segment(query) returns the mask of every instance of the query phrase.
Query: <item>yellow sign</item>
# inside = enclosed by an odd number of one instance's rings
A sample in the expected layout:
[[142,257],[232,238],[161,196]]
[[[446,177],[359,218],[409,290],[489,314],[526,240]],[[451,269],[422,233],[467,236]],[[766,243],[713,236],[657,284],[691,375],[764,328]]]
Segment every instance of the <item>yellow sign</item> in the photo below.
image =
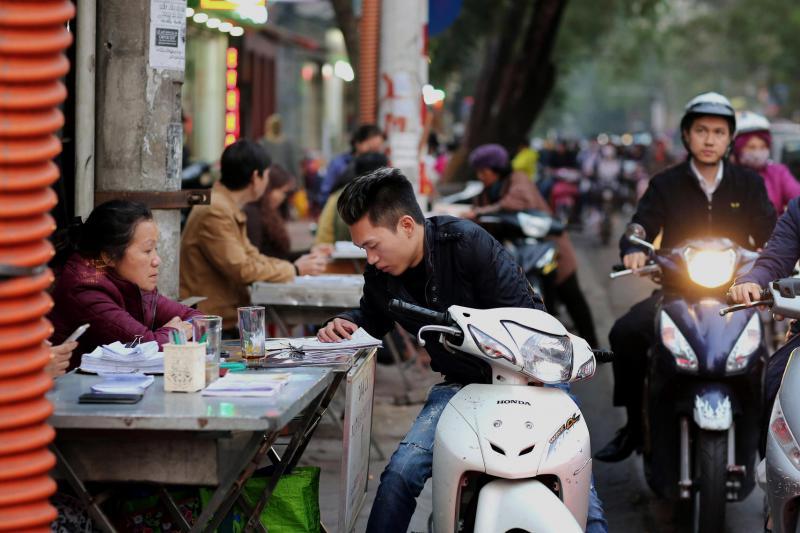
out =
[[255,7],[266,7],[266,0],[241,0],[237,1],[233,0],[200,0],[200,9],[207,10],[235,10],[243,5]]

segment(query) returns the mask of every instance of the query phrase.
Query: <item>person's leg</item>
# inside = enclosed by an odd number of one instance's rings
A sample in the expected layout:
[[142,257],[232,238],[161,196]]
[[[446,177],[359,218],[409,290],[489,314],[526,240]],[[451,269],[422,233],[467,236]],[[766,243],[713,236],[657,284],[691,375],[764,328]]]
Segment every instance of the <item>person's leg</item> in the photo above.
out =
[[800,335],[795,335],[785,344],[778,349],[769,359],[766,366],[764,390],[764,413],[762,418],[763,422],[760,441],[760,452],[762,457],[765,456],[766,441],[766,437],[774,403],[780,388],[784,372],[788,363],[790,357],[793,350],[800,347]]
[[416,505],[416,498],[420,493],[432,473],[433,448],[436,426],[445,407],[449,401],[460,389],[462,385],[450,384],[438,384],[431,389],[426,402],[411,428],[392,456],[380,479],[380,484],[369,517],[366,532],[371,533],[406,533]]
[[557,297],[565,306],[579,335],[587,341],[592,348],[598,348],[598,344],[592,315],[578,282],[577,273],[574,273],[556,287]]
[[610,462],[619,461],[629,456],[639,444],[641,437],[642,403],[643,388],[647,367],[647,352],[653,342],[655,309],[661,294],[657,293],[636,304],[624,315],[616,321],[609,335],[610,348],[614,353],[613,369],[614,373],[614,405],[627,407],[627,425],[620,430],[612,441],[594,455],[597,459]]

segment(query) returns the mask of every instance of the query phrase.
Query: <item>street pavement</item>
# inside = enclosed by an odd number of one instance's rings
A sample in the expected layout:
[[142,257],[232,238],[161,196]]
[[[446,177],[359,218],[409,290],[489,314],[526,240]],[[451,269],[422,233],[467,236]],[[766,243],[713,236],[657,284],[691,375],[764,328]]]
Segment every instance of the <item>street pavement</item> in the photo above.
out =
[[[605,507],[611,532],[672,533],[689,530],[685,517],[681,521],[668,503],[657,498],[648,488],[643,473],[641,456],[634,456],[620,463],[608,464],[597,461],[593,463],[596,487]],[[616,247],[601,247],[597,238],[590,235],[573,235],[578,255],[580,282],[593,311],[599,338],[605,341],[615,318],[624,313],[631,305],[647,296],[656,287],[647,279],[625,278],[611,282],[608,277],[611,265],[618,261]],[[421,405],[397,405],[396,399],[404,394],[403,383],[395,367],[378,365],[373,422],[373,433],[387,456],[392,452],[420,410]],[[592,380],[573,386],[590,429],[593,450],[597,450],[607,442],[624,422],[624,411],[611,405],[613,379],[610,365],[602,365]],[[323,521],[329,531],[336,531],[338,508],[339,460],[341,456],[341,436],[333,423],[326,420],[304,454],[303,463],[322,467],[320,502]],[[758,487],[744,502],[729,504],[727,508],[726,533],[753,533],[763,531],[763,492]],[[367,501],[359,516],[356,532],[364,531],[379,477],[386,463],[371,453]],[[418,500],[418,505],[409,532],[425,532],[431,509],[430,482]],[[415,396],[422,399],[426,390],[437,381],[438,375],[414,364],[410,369]]]

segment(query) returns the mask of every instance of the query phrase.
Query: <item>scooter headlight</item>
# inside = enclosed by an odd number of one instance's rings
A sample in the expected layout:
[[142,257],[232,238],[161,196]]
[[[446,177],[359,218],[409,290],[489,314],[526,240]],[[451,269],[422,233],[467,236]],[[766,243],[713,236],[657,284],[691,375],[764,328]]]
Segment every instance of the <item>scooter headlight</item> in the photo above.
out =
[[769,430],[770,434],[774,437],[788,459],[800,471],[800,447],[787,424],[783,414],[779,398],[776,398],[773,409],[770,421]]
[[660,318],[660,329],[661,339],[663,343],[670,351],[674,357],[677,366],[685,370],[694,371],[698,370],[698,361],[696,355],[688,342],[676,325],[666,312],[662,311]]
[[545,237],[548,233],[552,224],[552,219],[548,216],[535,216],[520,211],[517,215],[517,219],[520,225],[522,231],[527,237],[540,238]]
[[733,249],[719,250],[701,250],[689,247],[685,250],[684,255],[690,279],[695,283],[707,288],[714,288],[719,287],[729,282],[733,276],[736,263],[736,253]]
[[531,329],[509,321],[504,321],[503,324],[510,334],[519,348],[523,361],[523,371],[544,383],[559,383],[568,381],[572,373],[573,360],[572,343],[568,336],[553,335]]
[[476,327],[469,325],[468,328],[475,342],[486,356],[496,359],[505,359],[513,364],[517,364],[516,359],[510,349],[500,342]]
[[750,357],[759,347],[761,340],[761,327],[759,315],[754,313],[751,317],[735,344],[727,359],[726,366],[726,371],[730,373],[740,371],[746,367]]

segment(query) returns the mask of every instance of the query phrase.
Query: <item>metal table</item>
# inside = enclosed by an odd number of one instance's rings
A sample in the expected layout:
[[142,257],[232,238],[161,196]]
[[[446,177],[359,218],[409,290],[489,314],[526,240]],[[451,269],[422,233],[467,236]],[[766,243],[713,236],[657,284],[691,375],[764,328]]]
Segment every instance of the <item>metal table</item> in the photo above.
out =
[[[115,529],[99,505],[103,502],[87,490],[85,482],[148,482],[160,486],[159,494],[176,522],[185,531],[214,531],[236,500],[250,514],[249,527],[263,531],[258,518],[281,476],[294,467],[345,375],[326,368],[295,368],[278,371],[292,373],[288,385],[275,398],[234,398],[204,397],[199,393],[164,393],[162,377],[157,377],[140,402],[132,405],[108,404],[78,404],[78,397],[103,378],[73,372],[58,379],[47,396],[56,408],[48,423],[58,431],[52,449],[58,460],[57,469],[79,496],[97,523],[108,532]],[[168,484],[217,486],[206,507],[193,525],[188,524],[163,486]],[[240,496],[244,484],[268,457],[276,467],[259,502],[251,509]],[[272,447],[278,436],[295,419],[298,425],[281,459]]]
[[[297,277],[294,281],[285,283],[276,283],[256,282],[249,288],[253,305],[264,305],[271,322],[275,324],[282,336],[291,337],[288,324],[322,324],[341,312],[359,307],[364,285],[363,275],[322,275]],[[414,388],[405,372],[406,366],[391,335],[386,335],[383,340],[400,372],[406,393],[405,403],[410,403],[408,393]],[[406,333],[396,326],[398,332],[406,339]]]

